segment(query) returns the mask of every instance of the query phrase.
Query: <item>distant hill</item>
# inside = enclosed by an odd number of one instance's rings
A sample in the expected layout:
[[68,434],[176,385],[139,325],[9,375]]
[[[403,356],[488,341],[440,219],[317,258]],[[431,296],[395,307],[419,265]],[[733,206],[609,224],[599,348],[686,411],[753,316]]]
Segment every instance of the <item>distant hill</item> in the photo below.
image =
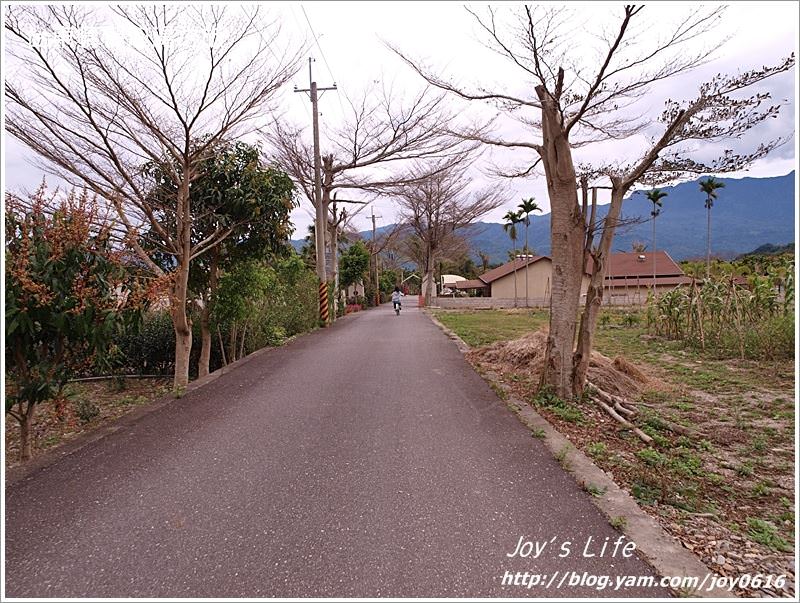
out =
[[[725,188],[718,189],[718,197],[712,209],[712,251],[714,255],[730,259],[767,245],[780,245],[795,238],[795,172],[783,176],[768,178],[719,179],[725,182]],[[664,206],[657,220],[657,248],[665,250],[677,261],[705,256],[706,223],[705,196],[699,191],[698,179],[662,189],[669,194],[663,201]],[[651,204],[643,191],[636,191],[625,200],[623,207],[623,218],[641,218],[641,223],[618,229],[612,246],[615,251],[630,251],[633,241],[641,241],[650,246],[653,234],[650,219]],[[478,223],[467,231],[475,260],[479,251],[486,253],[492,263],[506,262],[512,246],[500,223]],[[529,232],[529,246],[537,253],[550,254],[549,226],[550,215],[533,215]],[[524,243],[524,227],[518,230],[518,248]],[[600,205],[597,212],[602,218],[607,212],[607,205]],[[298,249],[303,242],[292,241]],[[361,235],[369,238],[372,232],[365,232]]]
[[783,245],[775,245],[767,243],[767,244],[762,245],[750,252],[740,255],[739,258],[761,255],[780,255],[788,253],[794,254],[795,248],[794,242]]

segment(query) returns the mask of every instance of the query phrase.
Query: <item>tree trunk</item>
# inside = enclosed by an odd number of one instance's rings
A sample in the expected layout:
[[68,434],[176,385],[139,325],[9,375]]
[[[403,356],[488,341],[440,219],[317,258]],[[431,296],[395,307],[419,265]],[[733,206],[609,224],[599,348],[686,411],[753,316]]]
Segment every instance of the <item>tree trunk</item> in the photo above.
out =
[[334,275],[332,279],[334,292],[333,299],[333,306],[331,314],[331,322],[335,322],[338,313],[339,301],[339,279],[338,256],[338,227],[334,223],[331,235],[332,270]]
[[594,337],[602,304],[607,261],[609,256],[617,222],[620,214],[624,195],[627,189],[619,189],[615,187],[612,191],[612,200],[605,221],[600,243],[594,255],[593,269],[590,280],[583,312],[580,322],[577,347],[573,359],[572,392],[573,396],[580,396],[585,388]]
[[517,299],[518,295],[517,290],[517,269],[516,262],[517,258],[516,249],[516,242],[514,238],[513,243],[513,257],[512,261],[514,262],[514,269],[513,273],[514,279],[514,306],[516,309],[517,305]]
[[525,268],[526,273],[525,274],[526,295],[525,302],[526,300],[525,308],[529,307],[529,291],[528,258],[529,251],[528,244],[528,234],[529,220],[526,215],[525,240],[525,255],[526,259]]
[[557,103],[541,85],[536,89],[542,103],[543,144],[541,152],[551,204],[552,278],[551,285],[550,326],[540,387],[552,389],[556,395],[566,398],[572,394],[573,354],[583,270],[583,250],[585,231],[585,220],[578,202],[575,171],[568,139],[564,132]]
[[210,305],[212,297],[218,285],[218,247],[210,251],[211,255],[209,286],[207,297],[204,302],[200,317],[201,325],[201,336],[202,342],[198,370],[200,378],[208,375],[210,371],[210,362],[212,343],[212,336],[210,328],[210,314],[211,310]]
[[188,267],[184,268],[180,267],[176,276],[176,282],[174,288],[171,313],[176,338],[175,351],[175,363],[174,388],[185,387],[189,381],[189,363],[192,344],[192,336],[191,321],[188,315],[186,304],[188,284]]
[[433,295],[434,262],[433,251],[430,241],[427,243],[426,266],[426,277],[427,279],[425,295],[425,306],[430,306]]
[[[656,254],[656,222],[655,224],[656,217],[654,214],[652,218],[653,224],[653,247],[652,251],[653,257],[653,300],[656,296],[656,277],[657,273]],[[655,204],[653,213],[655,214]]]
[[205,300],[204,305],[201,311],[200,319],[201,333],[201,349],[198,368],[198,376],[202,378],[208,375],[210,371],[210,362],[212,338],[210,328],[210,310],[208,306],[208,300]]
[[33,420],[35,405],[29,403],[27,411],[25,414],[21,414],[19,418],[20,430],[20,440],[19,461],[28,461],[32,456],[32,445],[31,428]]
[[707,259],[706,274],[706,278],[710,278],[710,268],[711,246],[711,208],[710,203],[707,208]]
[[178,190],[178,200],[177,224],[180,235],[181,250],[171,296],[171,315],[176,336],[174,386],[176,390],[189,384],[189,365],[192,342],[192,333],[191,322],[187,310],[188,288],[191,248],[191,218],[189,188],[190,170],[188,165],[184,165],[182,182]]
[[237,359],[237,348],[236,344],[237,340],[237,326],[235,322],[233,322],[230,327],[229,346],[229,354],[230,362],[234,363]]

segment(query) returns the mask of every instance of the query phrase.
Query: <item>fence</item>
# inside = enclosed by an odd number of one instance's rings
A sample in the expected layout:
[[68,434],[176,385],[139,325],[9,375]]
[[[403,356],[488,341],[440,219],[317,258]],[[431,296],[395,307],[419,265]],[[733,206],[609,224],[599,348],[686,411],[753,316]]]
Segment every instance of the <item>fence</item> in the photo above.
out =
[[[446,309],[502,309],[523,308],[527,306],[524,298],[518,298],[515,306],[514,298],[470,297],[443,297],[435,297],[431,306]],[[610,295],[607,291],[601,305],[606,306],[641,306],[646,303],[647,295],[640,293],[624,295]],[[550,298],[529,298],[527,307],[536,308],[550,308]],[[585,295],[581,295],[580,306],[582,307],[585,302]]]

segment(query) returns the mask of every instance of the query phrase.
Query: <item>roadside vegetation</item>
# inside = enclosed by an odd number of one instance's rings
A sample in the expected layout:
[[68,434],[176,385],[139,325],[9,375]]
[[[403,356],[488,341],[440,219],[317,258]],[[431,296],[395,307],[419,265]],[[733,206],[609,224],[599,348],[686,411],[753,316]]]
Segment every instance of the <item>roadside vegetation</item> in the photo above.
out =
[[[149,275],[115,233],[115,224],[106,218],[96,197],[76,191],[63,198],[43,186],[26,199],[6,194],[5,229],[6,240],[5,357],[6,442],[7,462],[30,460],[37,449],[46,448],[165,394],[162,378],[174,377],[176,337],[173,318],[167,308],[168,284]],[[317,285],[313,271],[287,246],[289,204],[285,199],[288,184],[272,171],[258,176],[281,183],[268,218],[252,222],[247,234],[237,236],[235,247],[211,251],[209,264],[198,263],[190,281],[189,323],[192,331],[189,365],[190,377],[202,376],[263,347],[281,344],[288,338],[318,326]],[[100,377],[106,379],[78,386],[74,380]],[[271,200],[261,194],[260,207],[265,208]],[[125,375],[145,376],[141,379],[124,379]],[[169,265],[168,254],[158,260]]]
[[[478,371],[496,387],[510,390],[516,399],[526,401],[607,472],[668,530],[715,571],[727,575],[758,572],[793,575],[795,484],[794,448],[795,430],[793,346],[768,358],[739,358],[736,349],[721,356],[690,341],[661,336],[653,324],[649,325],[647,308],[602,309],[595,347],[600,356],[593,359],[588,375],[616,394],[626,390],[631,428],[612,419],[588,396],[567,400],[538,389],[536,365],[541,356],[542,331],[530,332],[548,324],[547,310],[469,311],[435,311],[435,316],[474,349],[467,357]],[[640,430],[650,441],[646,444],[631,427]],[[614,390],[614,383],[625,385]]]

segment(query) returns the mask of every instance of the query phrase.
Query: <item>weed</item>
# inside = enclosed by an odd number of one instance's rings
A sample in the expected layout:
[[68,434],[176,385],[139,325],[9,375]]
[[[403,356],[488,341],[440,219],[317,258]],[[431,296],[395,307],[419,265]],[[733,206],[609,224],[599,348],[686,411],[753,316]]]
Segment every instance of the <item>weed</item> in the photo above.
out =
[[769,490],[768,485],[763,482],[758,482],[751,490],[751,495],[755,497],[761,497],[769,495]]
[[713,450],[713,446],[711,442],[709,440],[705,439],[701,439],[697,444],[697,448],[705,452],[710,452]]
[[753,475],[754,471],[753,463],[750,461],[746,461],[736,468],[736,473],[741,477],[749,477]]
[[593,484],[584,484],[583,489],[588,493],[594,497],[601,498],[606,492],[608,488],[598,486]]
[[100,414],[100,410],[98,406],[89,400],[82,400],[77,403],[75,410],[77,416],[83,424],[91,421]]
[[752,438],[750,445],[750,450],[757,452],[761,452],[765,450],[767,446],[767,440],[766,436],[762,434],[758,434]]
[[44,448],[52,446],[60,442],[62,436],[55,434],[47,437],[42,440],[41,445]]
[[637,480],[633,482],[631,489],[632,494],[641,504],[648,505],[654,504],[662,498],[662,492],[659,486],[645,479],[646,480]]
[[636,455],[639,459],[652,466],[665,466],[668,462],[668,458],[661,453],[651,448],[647,448],[637,452]]
[[753,540],[774,550],[788,552],[792,550],[791,544],[779,535],[776,526],[770,522],[757,518],[747,518],[748,534]]
[[676,456],[671,460],[670,465],[672,469],[681,474],[687,476],[697,476],[702,474],[702,459],[687,449],[679,448],[676,452]]
[[608,452],[608,448],[606,444],[602,442],[593,442],[588,444],[586,448],[586,452],[589,456],[593,458],[597,458],[606,456]]
[[532,431],[532,437],[540,439],[544,439],[546,435],[545,430],[542,428],[534,428]]
[[624,530],[627,526],[627,519],[623,516],[616,516],[611,518],[609,522],[611,526],[620,531]]
[[565,444],[559,451],[555,456],[556,459],[563,469],[568,470],[572,467],[571,466],[569,459],[567,458],[569,453],[571,452],[572,448],[569,444]]
[[558,397],[549,389],[541,389],[530,401],[536,406],[547,409],[560,418],[565,421],[575,423],[581,423],[585,422],[585,417],[582,411],[576,406]]

